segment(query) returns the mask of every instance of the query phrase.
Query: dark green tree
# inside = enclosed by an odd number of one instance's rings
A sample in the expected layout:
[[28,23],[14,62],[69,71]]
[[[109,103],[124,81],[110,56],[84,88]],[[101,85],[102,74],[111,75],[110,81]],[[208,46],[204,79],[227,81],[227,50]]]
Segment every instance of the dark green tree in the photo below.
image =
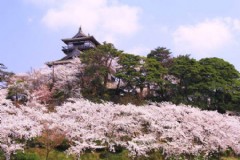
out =
[[0,79],[1,85],[0,83],[0,88],[6,85],[2,82],[8,82],[10,76],[14,74],[13,73],[6,71],[7,67],[5,67],[5,65],[1,63],[0,64]]
[[118,86],[117,88],[118,90],[121,81],[125,84],[124,88],[128,90],[129,93],[132,90],[136,89],[136,87],[139,82],[140,70],[141,64],[140,62],[141,58],[142,57],[131,54],[121,54],[118,61],[119,66],[115,75],[119,80]]
[[184,56],[180,56],[174,59],[173,64],[169,71],[169,75],[171,75],[176,78],[172,83],[171,91],[173,95],[171,101],[177,103],[181,103],[193,105],[205,109],[212,109],[217,110],[220,112],[225,112],[225,110],[238,110],[236,105],[240,100],[239,76],[239,72],[235,69],[233,65],[219,58],[205,58],[198,61],[192,58],[188,55]]
[[4,70],[6,69],[5,64],[4,66],[1,62],[0,64],[0,82],[4,81],[7,74],[9,74]]
[[240,112],[240,106],[239,108],[240,100],[240,79],[238,79],[234,81],[233,84],[232,88],[232,92],[230,92],[230,96],[227,100],[226,98],[225,101],[230,100],[231,100],[231,103],[228,103],[228,105],[225,105],[225,107],[227,110],[231,110]]
[[153,58],[157,60],[159,62],[165,67],[170,67],[172,63],[172,58],[170,50],[164,47],[157,47],[156,49],[152,50],[151,51],[147,56],[147,58]]
[[115,72],[114,67],[114,66],[116,62],[116,58],[123,52],[116,49],[113,44],[104,42],[103,45],[100,45],[93,49],[85,51],[85,52],[80,55],[80,58],[83,65],[83,70],[81,76],[81,85],[84,93],[89,96],[90,95],[97,98],[100,95],[99,99],[105,92],[107,87],[107,83],[109,78]]
[[[140,93],[142,93],[143,88],[141,87],[147,87],[147,98],[154,97],[154,94],[157,95],[157,93],[156,91],[161,91],[159,92],[160,93],[162,97],[162,90],[165,83],[164,79],[164,75],[166,75],[167,71],[167,69],[162,66],[156,59],[152,58],[145,58],[144,61],[144,63],[140,71],[141,71],[141,79],[145,80],[144,81],[144,85],[140,85]],[[160,96],[159,94],[158,96]]]
[[207,95],[208,95],[209,107],[213,108],[214,109],[220,109],[219,107],[226,109],[228,109],[228,106],[231,106],[234,95],[238,95],[239,91],[237,87],[239,82],[239,72],[235,69],[233,65],[219,58],[204,58],[199,61],[202,67],[202,69],[200,73],[201,78],[201,82],[199,84],[199,88],[202,94]]
[[196,84],[200,81],[201,77],[200,78],[199,74],[201,70],[201,65],[195,59],[191,58],[190,59],[190,55],[182,55],[175,58],[174,58],[172,66],[169,70],[169,76],[173,76],[174,77],[171,81],[172,85],[171,91],[172,97],[172,101],[176,103],[180,103],[191,104],[194,102],[195,95],[193,94],[197,94],[197,89],[198,89]]
[[139,97],[143,100],[144,96],[143,92],[144,88],[147,88],[147,96],[150,96],[150,87],[155,88],[153,87],[157,88],[163,81],[162,77],[166,72],[166,70],[156,59],[150,58],[141,57],[129,54],[123,54],[120,58],[118,64],[119,62],[120,67],[117,71],[116,77],[117,77],[124,82],[126,86],[124,87],[131,89],[139,89]]

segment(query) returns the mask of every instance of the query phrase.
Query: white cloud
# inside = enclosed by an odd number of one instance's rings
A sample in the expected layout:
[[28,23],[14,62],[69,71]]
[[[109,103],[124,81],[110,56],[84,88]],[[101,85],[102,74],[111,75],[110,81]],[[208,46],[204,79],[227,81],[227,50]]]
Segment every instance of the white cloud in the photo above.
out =
[[236,19],[228,18],[218,18],[216,19],[208,20],[198,23],[194,25],[189,25],[181,26],[177,28],[173,35],[175,50],[181,52],[181,54],[189,54],[189,53],[193,55],[197,58],[201,58],[207,56],[212,56],[218,51],[224,48],[225,47],[232,45],[236,43],[236,38],[235,33],[240,31],[240,21]]
[[150,49],[146,47],[140,46],[136,47],[135,47],[128,50],[125,52],[128,53],[137,55],[146,56],[149,52],[150,54]]
[[135,7],[120,3],[118,0],[57,0],[24,0],[39,6],[45,6],[46,12],[42,18],[42,23],[49,28],[54,30],[63,29],[76,29],[81,25],[85,31],[103,36],[102,39],[111,37],[114,42],[116,35],[123,35],[127,36],[135,33],[139,30],[140,26],[138,19],[141,9],[137,7]]

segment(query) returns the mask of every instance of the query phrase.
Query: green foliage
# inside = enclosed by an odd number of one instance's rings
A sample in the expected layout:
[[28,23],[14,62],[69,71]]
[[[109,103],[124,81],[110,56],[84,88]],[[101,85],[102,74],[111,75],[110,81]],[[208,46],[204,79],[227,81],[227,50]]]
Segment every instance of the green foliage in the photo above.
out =
[[102,100],[108,99],[108,94],[105,93],[107,92],[106,89],[101,85],[96,85],[96,83],[98,84],[97,80],[95,84],[93,81],[94,86],[83,88],[82,89],[82,96],[87,99],[93,102],[97,103],[101,103],[104,101]]
[[140,64],[141,57],[139,56],[134,55],[130,54],[121,54],[121,56],[119,58],[118,62],[120,66],[117,70],[115,76],[123,81],[129,89],[133,89],[137,82],[137,79],[139,75],[140,74],[138,70],[140,70],[141,62]]
[[19,151],[18,153],[17,151],[17,153],[13,155],[11,159],[14,160],[40,160],[40,157],[35,153],[24,153]]
[[235,160],[240,159],[230,156],[231,157],[226,156],[222,156],[218,154],[213,154],[213,155],[209,157],[205,157],[202,155],[195,156],[193,155],[183,155],[173,156],[167,157],[162,154],[162,151],[154,151],[154,150],[146,154],[149,156],[143,156],[129,157],[129,152],[125,149],[120,152],[113,153],[113,152],[106,151],[96,152],[87,152],[81,155],[81,160],[133,160],[131,159],[138,160],[207,160]]
[[[146,60],[145,58],[145,62],[143,66],[141,75],[144,77],[145,77],[145,84],[147,87],[147,92],[148,90],[147,97],[148,98],[156,97],[157,96],[162,98],[163,100],[164,95],[163,95],[165,90],[163,89],[165,88],[167,83],[164,79],[164,77],[167,73],[167,69],[162,66],[156,59],[151,58],[147,58]],[[151,91],[151,85],[154,90],[153,91],[152,93]]]
[[65,151],[70,147],[70,143],[68,139],[64,139],[61,144],[55,147],[56,150],[64,152]]
[[189,99],[192,95],[196,93],[196,83],[198,83],[200,78],[199,75],[201,68],[200,64],[194,59],[189,56],[190,55],[187,55],[183,56],[179,56],[175,58],[174,58],[172,67],[169,70],[169,74],[175,77],[176,77],[176,79],[174,83],[172,84],[173,96],[172,94],[173,98],[172,101],[178,104],[179,103],[183,103],[187,104],[191,103],[192,99],[193,98]]
[[10,76],[14,74],[13,73],[5,71],[7,68],[4,64],[0,63],[0,82],[5,81],[7,81]]
[[210,99],[210,107],[215,108],[217,109],[219,106],[226,107],[232,103],[233,95],[239,94],[239,90],[236,88],[239,78],[239,73],[234,67],[234,66],[220,58],[204,58],[198,62],[202,65],[203,69],[200,73],[201,78],[202,78],[200,83],[199,84],[199,88],[201,88],[201,93],[207,95]]
[[227,110],[238,110],[236,105],[239,101],[239,87],[239,73],[234,67],[234,66],[220,58],[205,58],[198,61],[187,55],[174,58],[172,67],[169,70],[169,74],[177,78],[176,83],[172,84],[171,88],[173,97],[171,101],[175,103],[181,103],[193,105],[205,109],[215,109],[223,113]]
[[[123,104],[131,103],[140,105],[145,103],[144,100],[150,100],[159,102],[164,101],[170,101],[176,104],[182,103],[189,105],[197,106],[203,109],[216,109],[220,112],[224,113],[227,110],[232,110],[239,111],[240,109],[238,105],[240,102],[240,85],[239,72],[229,63],[219,58],[205,58],[198,61],[190,57],[190,55],[182,55],[173,58],[170,51],[163,47],[159,47],[149,53],[146,58],[130,54],[123,53],[114,48],[112,44],[105,43],[96,48],[85,52],[80,56],[81,60],[84,65],[84,70],[81,79],[82,95],[94,102],[111,101]],[[114,76],[116,81],[118,82],[115,89],[109,89],[107,86],[109,75]],[[115,71],[113,68],[113,61],[119,63]]]
[[158,86],[163,83],[163,75],[167,73],[167,71],[156,59],[150,58],[145,58],[129,54],[122,54],[119,58],[118,64],[121,66],[117,69],[117,73],[114,75],[121,80],[126,84],[122,88],[128,91],[126,92],[129,93],[138,88],[140,89],[139,98],[143,99],[144,95],[143,93],[143,89],[147,87],[148,91],[146,96],[150,96],[150,86],[153,85]]
[[109,76],[111,76],[114,72],[113,65],[115,58],[119,56],[122,52],[115,48],[113,44],[104,42],[104,44],[100,45],[93,49],[87,51],[80,55],[81,62],[84,64],[83,71],[81,78],[81,83],[82,93],[84,97],[96,102],[101,101],[101,99],[108,98],[108,95],[105,94],[107,89],[107,84]]
[[99,160],[99,154],[97,153],[92,152],[92,154],[90,151],[89,153],[85,153],[81,155],[81,160]]
[[133,95],[130,93],[131,94],[127,93],[122,96],[118,96],[114,99],[111,100],[114,102],[120,104],[126,105],[130,103],[131,104],[138,105],[136,106],[141,106],[147,103],[146,102],[146,101],[135,95]]
[[[48,160],[75,160],[76,158],[75,157],[71,155],[67,155],[63,152],[60,152],[55,150],[53,151],[49,154]],[[40,160],[46,160],[42,157],[41,156],[42,159]]]
[[[74,160],[76,159],[75,156],[71,155],[65,155],[67,154],[61,151],[55,150],[54,150],[49,153],[49,155],[48,160]],[[46,160],[45,153],[46,155],[46,153],[45,149],[41,148],[28,148],[30,149],[26,149],[23,154],[31,155],[35,154],[37,158],[38,156],[38,159],[36,160]],[[16,160],[18,160],[17,158]],[[33,160],[35,160],[34,158]]]
[[146,78],[148,82],[156,83],[158,84],[163,82],[163,80],[161,79],[163,75],[167,73],[167,70],[156,60],[151,58],[147,58],[146,60],[145,58],[145,62],[143,66],[143,69],[146,73]]
[[[125,149],[121,147],[116,149],[116,152],[111,152],[106,150],[94,151],[89,150],[82,154],[81,155],[81,160],[133,160],[131,159],[138,160],[187,160],[185,159],[194,160],[206,160],[204,159],[213,160],[238,160],[239,158],[233,153],[231,149],[229,149],[223,153],[217,154],[213,154],[209,157],[205,157],[201,155],[196,156],[192,155],[182,155],[167,157],[167,158],[161,153],[163,152],[158,150],[156,151],[153,150],[147,153],[148,157],[144,156],[129,157],[129,152]],[[32,148],[28,149],[23,152],[20,151],[15,154],[10,158],[13,160],[45,160],[45,150],[40,148]],[[51,160],[74,160],[78,158],[72,155],[66,155],[63,151],[53,150],[50,154],[48,159]],[[5,158],[3,152],[0,152],[0,160],[4,160]]]
[[0,64],[0,81],[1,83],[4,79],[4,76],[5,72],[3,70],[7,68],[1,63]]
[[27,100],[27,89],[26,82],[23,80],[18,80],[14,83],[10,85],[12,86],[8,87],[8,93],[6,98],[9,99],[10,99],[15,102],[15,105],[22,104],[26,102],[27,102],[28,98]]
[[147,58],[152,58],[156,60],[161,63],[164,67],[168,67],[167,68],[171,66],[172,62],[172,58],[170,50],[164,47],[158,47],[154,50],[150,50],[152,51],[147,55]]
[[38,147],[43,148],[43,144],[38,141],[38,138],[34,138],[27,140],[26,145],[27,148],[33,148]]
[[129,153],[125,150],[122,150],[124,151],[113,153],[114,152],[110,152],[106,151],[99,154],[99,158],[102,160],[110,160],[108,159],[115,160],[124,160],[129,159],[128,154]]
[[149,156],[139,156],[134,159],[138,160],[164,160],[165,159],[164,156],[161,151],[153,151],[155,150],[148,152],[147,155]]
[[5,160],[4,152],[0,149],[0,160]]
[[69,98],[69,95],[64,92],[65,91],[59,90],[54,90],[52,97],[52,100],[55,101],[51,103],[55,104],[53,103],[55,102],[56,105],[61,105],[65,100]]

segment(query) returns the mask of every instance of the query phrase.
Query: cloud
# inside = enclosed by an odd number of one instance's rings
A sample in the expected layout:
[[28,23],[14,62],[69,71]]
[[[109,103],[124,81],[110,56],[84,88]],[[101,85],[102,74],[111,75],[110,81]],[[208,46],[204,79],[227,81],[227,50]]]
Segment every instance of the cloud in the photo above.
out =
[[150,49],[146,47],[140,46],[136,47],[135,47],[128,50],[125,52],[128,53],[137,55],[146,56],[149,52],[150,54]]
[[228,46],[232,45],[236,43],[236,36],[235,36],[240,30],[240,21],[236,19],[228,18],[215,18],[217,19],[206,20],[202,22],[192,25],[184,25],[177,28],[173,35],[174,45],[175,50],[181,52],[181,54],[191,54],[195,56],[197,58],[201,58],[207,56],[211,56],[213,55],[220,50]]
[[89,32],[93,33],[97,32],[99,35],[109,37],[114,37],[117,35],[122,35],[126,36],[131,35],[137,32],[140,28],[139,19],[139,15],[142,10],[138,7],[131,6],[121,3],[117,0],[58,0],[24,0],[37,5],[47,6],[46,11],[41,20],[44,25],[49,28],[54,30],[65,29],[77,29],[80,25]]

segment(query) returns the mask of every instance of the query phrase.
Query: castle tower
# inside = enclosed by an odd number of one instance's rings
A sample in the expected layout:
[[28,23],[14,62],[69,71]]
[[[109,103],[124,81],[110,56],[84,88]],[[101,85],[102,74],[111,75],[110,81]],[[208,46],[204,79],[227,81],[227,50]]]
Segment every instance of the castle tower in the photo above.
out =
[[73,58],[71,57],[76,57],[80,55],[81,51],[87,50],[93,48],[94,48],[98,45],[100,45],[100,44],[93,36],[87,35],[83,33],[81,27],[80,27],[78,32],[74,37],[66,39],[62,39],[62,41],[68,46],[64,46],[62,49],[62,50],[66,55],[67,56],[63,58],[64,60],[69,59]]
[[58,64],[62,64],[67,63],[67,61],[79,56],[80,55],[82,51],[94,48],[98,45],[100,45],[100,44],[94,37],[94,36],[87,35],[82,32],[82,28],[80,26],[78,33],[74,36],[71,38],[62,39],[62,41],[67,45],[62,47],[62,50],[66,56],[59,60],[51,62],[48,62],[47,65],[51,67],[53,65]]

